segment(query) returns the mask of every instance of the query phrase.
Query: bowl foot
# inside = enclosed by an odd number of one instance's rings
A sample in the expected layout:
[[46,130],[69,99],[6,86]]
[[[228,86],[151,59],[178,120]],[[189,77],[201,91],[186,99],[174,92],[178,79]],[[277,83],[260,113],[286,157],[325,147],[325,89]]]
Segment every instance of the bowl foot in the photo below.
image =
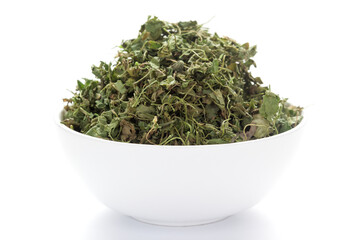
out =
[[179,222],[175,222],[161,221],[151,220],[134,217],[131,217],[134,219],[140,222],[149,224],[154,225],[162,226],[175,227],[188,227],[193,226],[204,225],[213,223],[221,221],[231,216],[228,216],[224,217],[201,221],[193,221]]

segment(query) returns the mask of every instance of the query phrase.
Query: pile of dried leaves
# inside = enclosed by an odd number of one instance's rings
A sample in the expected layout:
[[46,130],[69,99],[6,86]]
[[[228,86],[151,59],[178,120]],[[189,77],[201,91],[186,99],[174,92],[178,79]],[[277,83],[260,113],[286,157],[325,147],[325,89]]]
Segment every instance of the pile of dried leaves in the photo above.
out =
[[123,41],[114,63],[101,62],[99,66],[92,66],[92,72],[98,80],[85,79],[77,82],[77,90],[70,99],[63,99],[67,103],[62,123],[74,130],[91,136],[118,141],[136,143],[166,145],[195,145],[229,143],[261,138],[285,132],[298,124],[301,119],[302,108],[293,106],[270,91],[268,87],[261,86],[262,82],[259,77],[253,77],[249,71],[250,66],[256,66],[252,58],[256,53],[256,46],[251,46],[247,43],[241,44],[227,37],[219,37],[216,33],[212,35],[195,21],[169,23],[150,16],[148,20],[141,28],[138,37],[134,39]]

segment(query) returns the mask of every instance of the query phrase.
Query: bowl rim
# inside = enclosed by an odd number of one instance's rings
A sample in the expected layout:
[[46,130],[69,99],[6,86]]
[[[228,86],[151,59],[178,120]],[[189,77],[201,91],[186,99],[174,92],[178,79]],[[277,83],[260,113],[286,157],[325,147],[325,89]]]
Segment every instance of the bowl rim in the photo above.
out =
[[287,131],[273,136],[250,140],[241,142],[227,143],[218,144],[196,145],[155,145],[149,144],[131,143],[116,141],[109,140],[95,137],[84,134],[73,130],[61,123],[61,119],[65,110],[63,109],[55,115],[54,120],[55,124],[59,127],[64,131],[72,135],[82,137],[89,140],[102,143],[113,144],[117,144],[125,146],[134,146],[142,148],[189,148],[204,148],[213,147],[211,148],[220,147],[226,147],[239,145],[252,144],[259,144],[263,142],[271,141],[278,138],[282,138],[288,135],[298,131],[303,128],[307,121],[307,117],[305,117],[304,113],[306,108],[302,108],[302,119],[298,125],[291,129]]

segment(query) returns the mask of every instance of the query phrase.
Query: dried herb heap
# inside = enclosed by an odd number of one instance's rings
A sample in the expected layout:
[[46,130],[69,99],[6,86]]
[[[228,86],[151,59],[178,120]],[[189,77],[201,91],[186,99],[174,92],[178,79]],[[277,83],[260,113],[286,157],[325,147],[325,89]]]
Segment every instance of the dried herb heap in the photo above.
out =
[[227,37],[219,37],[216,33],[212,35],[195,21],[169,23],[150,16],[146,23],[142,25],[137,38],[122,42],[114,63],[101,62],[99,66],[92,66],[92,72],[98,80],[85,79],[77,82],[77,89],[71,99],[63,99],[67,103],[62,123],[74,130],[91,136],[118,141],[136,143],[166,145],[195,145],[229,143],[261,138],[285,132],[298,124],[301,119],[301,108],[292,106],[265,87],[259,77],[253,77],[248,69],[252,66],[257,67],[251,58],[256,54],[256,46],[251,46],[247,43],[240,44]]

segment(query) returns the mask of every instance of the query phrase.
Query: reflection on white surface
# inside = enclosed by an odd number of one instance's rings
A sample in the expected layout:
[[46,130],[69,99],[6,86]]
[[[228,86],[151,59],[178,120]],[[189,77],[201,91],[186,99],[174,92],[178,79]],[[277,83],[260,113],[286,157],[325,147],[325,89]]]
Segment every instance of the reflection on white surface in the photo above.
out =
[[85,240],[118,240],[122,239],[127,240],[183,240],[183,239],[190,240],[206,240],[218,240],[222,239],[227,240],[238,240],[242,239],[249,240],[269,240],[276,239],[269,223],[266,219],[255,210],[250,210],[216,223],[206,225],[191,227],[166,227],[147,224],[139,222],[129,217],[124,216],[110,210],[105,210],[98,215],[89,225],[84,237]]

